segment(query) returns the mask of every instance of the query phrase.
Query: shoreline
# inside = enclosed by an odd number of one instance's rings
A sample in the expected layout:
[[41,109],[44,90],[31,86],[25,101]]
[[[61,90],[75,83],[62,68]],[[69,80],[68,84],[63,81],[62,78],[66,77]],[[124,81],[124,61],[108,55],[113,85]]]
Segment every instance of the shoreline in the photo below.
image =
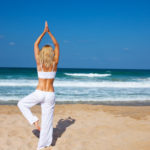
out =
[[[57,106],[58,105],[69,104],[86,104],[97,105],[101,105],[116,106],[150,106],[150,100],[144,100],[142,101],[56,101]],[[17,101],[18,103],[17,99],[16,101],[14,100],[5,101],[0,100],[0,105],[17,105]],[[36,104],[39,105],[41,104]]]

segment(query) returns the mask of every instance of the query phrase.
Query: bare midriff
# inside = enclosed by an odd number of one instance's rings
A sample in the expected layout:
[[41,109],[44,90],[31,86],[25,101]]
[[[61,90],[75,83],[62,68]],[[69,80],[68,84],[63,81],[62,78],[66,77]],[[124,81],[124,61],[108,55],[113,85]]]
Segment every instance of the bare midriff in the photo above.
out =
[[53,83],[54,79],[43,79],[39,78],[39,81],[37,86],[36,89],[44,91],[53,92],[54,92],[54,90]]

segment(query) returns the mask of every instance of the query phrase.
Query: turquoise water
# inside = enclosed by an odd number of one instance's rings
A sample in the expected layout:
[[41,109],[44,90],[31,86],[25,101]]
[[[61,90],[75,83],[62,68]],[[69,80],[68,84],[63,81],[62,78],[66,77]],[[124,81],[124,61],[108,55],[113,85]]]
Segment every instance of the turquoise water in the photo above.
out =
[[[56,101],[74,101],[72,102],[81,101],[83,102],[88,101],[98,101],[96,102],[105,101],[109,101],[113,102],[118,101],[141,101],[150,100],[150,70],[125,70],[103,69],[72,69],[58,68],[55,81],[54,80],[54,85],[56,96]],[[0,68],[0,101],[17,101],[19,100],[28,94],[34,91],[36,87],[38,82],[37,77],[37,72],[36,68]]]

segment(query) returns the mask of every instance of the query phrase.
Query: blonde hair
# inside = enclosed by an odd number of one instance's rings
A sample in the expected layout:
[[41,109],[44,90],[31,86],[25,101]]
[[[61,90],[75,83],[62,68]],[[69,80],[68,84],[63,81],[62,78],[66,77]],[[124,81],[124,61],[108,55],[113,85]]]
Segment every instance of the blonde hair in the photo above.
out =
[[54,57],[54,52],[52,46],[48,45],[45,45],[45,47],[44,45],[40,51],[39,55],[40,63],[45,65],[46,68],[50,67],[51,63],[52,64]]

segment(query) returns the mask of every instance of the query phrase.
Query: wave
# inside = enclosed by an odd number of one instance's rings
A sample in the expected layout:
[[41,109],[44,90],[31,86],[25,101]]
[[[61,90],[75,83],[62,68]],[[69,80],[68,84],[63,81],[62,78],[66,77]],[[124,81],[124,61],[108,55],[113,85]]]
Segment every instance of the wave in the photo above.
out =
[[[57,97],[56,102],[66,102],[64,101],[73,102],[78,102],[76,101],[82,102],[86,102],[90,101],[91,103],[94,102],[108,102],[105,104],[108,104],[110,102],[121,102],[119,103],[124,102],[142,102],[140,103],[145,102],[150,102],[150,97],[148,96],[142,96],[132,97],[134,98],[130,97],[124,97],[120,96],[116,97],[101,97],[97,98],[93,97],[94,98],[83,97],[85,98],[81,97],[79,98],[78,96],[78,98],[74,96],[75,97],[70,98],[66,97]],[[21,100],[24,96],[14,96],[10,95],[12,96],[0,96],[0,102],[9,102],[9,101],[13,102],[17,101],[16,102]]]
[[4,86],[2,87],[9,86],[18,86],[16,87],[20,86],[18,87],[25,86],[36,86],[38,84],[38,80],[31,80],[19,79],[21,80],[15,79],[17,80],[13,79],[9,80],[5,79],[7,80],[0,80],[0,86]]
[[10,95],[12,96],[0,96],[0,101],[10,101],[19,100],[23,97],[15,96],[14,96]]
[[[132,82],[114,81],[103,81],[99,82],[93,81],[82,81],[68,80],[64,81],[60,80],[56,80],[54,83],[54,86],[57,87],[77,87],[94,88],[92,87],[99,88],[150,88],[150,82],[145,81],[141,82],[137,82],[133,81]],[[33,87],[37,86],[38,82],[38,80],[0,80],[0,87],[11,87],[15,86],[18,87],[22,87],[26,86]]]
[[74,76],[87,77],[104,77],[111,76],[111,74],[105,74],[91,73],[88,74],[84,73],[63,73],[66,75],[70,76]]
[[145,102],[143,101],[148,102],[150,102],[150,97],[146,96],[142,97],[142,96],[131,98],[133,97],[123,97],[119,96],[121,97],[117,96],[119,97],[104,97],[94,98],[96,97],[92,98],[86,98],[88,97],[84,98],[79,98],[73,97],[72,99],[70,98],[65,98],[67,97],[63,98],[57,98],[56,102],[57,101],[67,101],[71,102],[71,101],[75,102],[76,101],[80,101],[85,102],[83,101],[89,102],[87,101],[96,102],[109,102],[105,104],[108,104],[110,102],[116,102],[114,101],[119,102]]
[[146,77],[148,78],[139,78],[135,80],[139,81],[150,81],[150,77]]
[[79,81],[81,82],[69,81],[70,82],[66,81],[63,81],[59,82],[55,82],[55,85],[58,87],[78,87],[93,88],[91,87],[100,88],[150,88],[150,83],[146,82],[115,82],[111,81],[95,82],[83,82]]

